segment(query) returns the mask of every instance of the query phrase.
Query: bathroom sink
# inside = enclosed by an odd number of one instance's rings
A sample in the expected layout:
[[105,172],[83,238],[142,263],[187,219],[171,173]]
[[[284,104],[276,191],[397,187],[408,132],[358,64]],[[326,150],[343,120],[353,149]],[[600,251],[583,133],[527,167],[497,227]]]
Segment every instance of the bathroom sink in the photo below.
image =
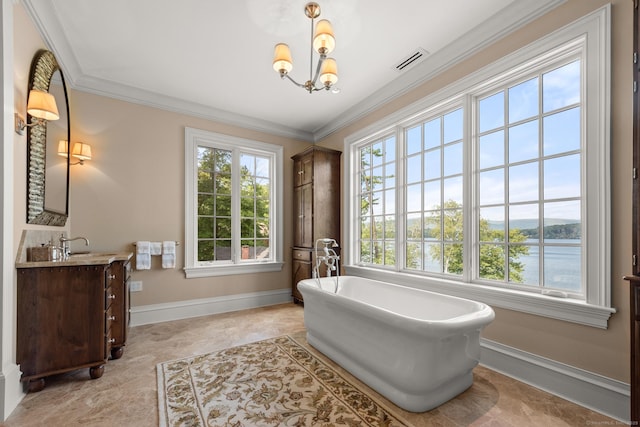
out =
[[115,253],[93,252],[74,252],[69,255],[70,258],[76,258],[95,257],[109,257],[118,255],[119,254]]

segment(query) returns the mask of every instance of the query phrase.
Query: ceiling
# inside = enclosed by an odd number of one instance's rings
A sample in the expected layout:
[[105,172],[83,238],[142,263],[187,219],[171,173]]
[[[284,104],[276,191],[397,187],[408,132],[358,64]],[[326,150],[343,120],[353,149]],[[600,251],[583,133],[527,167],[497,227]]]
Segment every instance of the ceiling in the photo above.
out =
[[[565,0],[476,0],[472,1],[402,0],[397,2],[378,0],[318,0],[322,11],[320,18],[332,21],[337,48],[331,55],[338,63],[340,93],[321,91],[310,94],[279,77],[272,67],[274,44],[281,42],[290,45],[294,66],[290,75],[301,84],[309,79],[311,22],[304,14],[305,0],[23,0],[26,9],[46,43],[57,57],[69,86],[75,89],[299,139],[316,141],[423,82],[481,48],[561,4]],[[400,72],[394,67],[420,49],[422,58]]]

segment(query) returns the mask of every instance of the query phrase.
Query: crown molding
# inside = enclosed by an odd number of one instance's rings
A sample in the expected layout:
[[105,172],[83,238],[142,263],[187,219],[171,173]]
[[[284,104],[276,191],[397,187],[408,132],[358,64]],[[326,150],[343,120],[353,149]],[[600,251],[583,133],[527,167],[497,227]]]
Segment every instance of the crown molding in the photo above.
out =
[[[365,99],[327,121],[327,124],[311,132],[293,128],[271,122],[163,95],[102,79],[87,76],[74,55],[65,33],[58,20],[59,15],[52,2],[38,2],[34,0],[21,0],[28,14],[47,45],[57,58],[68,85],[73,89],[187,115],[225,123],[253,130],[314,143],[320,141],[336,131],[353,123],[393,100],[405,94],[456,64],[517,29],[533,21],[566,1],[567,0],[545,0],[513,2],[502,11],[471,30],[445,48],[432,54],[423,62],[414,67]],[[40,13],[36,12],[35,2]],[[54,46],[51,40],[57,40]]]
[[537,19],[551,10],[566,2],[566,0],[538,0],[540,1],[514,2],[502,11],[468,32],[444,48],[432,54],[422,62],[391,82],[348,110],[340,113],[321,128],[316,129],[313,133],[315,141],[319,141],[334,132],[360,119],[393,100],[409,92],[427,81],[514,31]]
[[[52,2],[38,2],[34,0],[21,0],[27,13],[32,20],[37,30],[44,40],[47,48],[53,52],[61,68],[64,72],[66,82],[71,89],[165,110],[177,113],[219,122],[284,137],[297,139],[308,142],[314,142],[314,135],[310,132],[289,127],[264,120],[210,107],[204,105],[154,93],[146,90],[87,75],[81,67],[74,54],[67,37],[58,19],[59,15]],[[55,46],[51,40],[56,40]]]
[[268,121],[215,108],[169,96],[159,94],[142,89],[88,76],[83,76],[75,80],[72,86],[74,90],[85,92],[146,106],[186,115],[223,123],[270,134],[310,142],[314,141],[312,133],[302,130],[284,126]]

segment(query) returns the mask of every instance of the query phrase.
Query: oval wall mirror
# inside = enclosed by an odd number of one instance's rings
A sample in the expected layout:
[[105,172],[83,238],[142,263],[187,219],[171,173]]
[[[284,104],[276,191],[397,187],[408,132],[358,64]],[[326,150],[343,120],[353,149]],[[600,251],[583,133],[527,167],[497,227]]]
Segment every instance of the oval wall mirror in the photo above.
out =
[[[59,226],[65,226],[68,215],[69,158],[58,156],[58,147],[61,140],[66,146],[66,152],[69,152],[70,131],[69,108],[66,86],[62,72],[52,52],[45,49],[37,52],[33,60],[30,74],[28,92],[32,89],[48,92],[54,95],[60,116],[59,120],[40,123],[27,128],[27,140],[28,144],[27,159],[27,223],[32,224]],[[33,119],[28,115],[27,119],[30,123]]]

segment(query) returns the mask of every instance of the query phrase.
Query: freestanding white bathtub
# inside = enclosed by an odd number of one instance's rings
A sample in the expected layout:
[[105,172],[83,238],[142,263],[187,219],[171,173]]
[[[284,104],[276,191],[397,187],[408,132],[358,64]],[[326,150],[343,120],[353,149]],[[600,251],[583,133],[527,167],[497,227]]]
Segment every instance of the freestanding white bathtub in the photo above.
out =
[[298,287],[304,298],[304,319],[309,343],[358,378],[400,407],[413,412],[423,412],[436,407],[461,393],[473,384],[472,370],[478,363],[480,355],[480,331],[494,319],[495,313],[486,304],[394,284],[351,276],[341,276],[335,293],[336,278],[307,279],[299,282]]

